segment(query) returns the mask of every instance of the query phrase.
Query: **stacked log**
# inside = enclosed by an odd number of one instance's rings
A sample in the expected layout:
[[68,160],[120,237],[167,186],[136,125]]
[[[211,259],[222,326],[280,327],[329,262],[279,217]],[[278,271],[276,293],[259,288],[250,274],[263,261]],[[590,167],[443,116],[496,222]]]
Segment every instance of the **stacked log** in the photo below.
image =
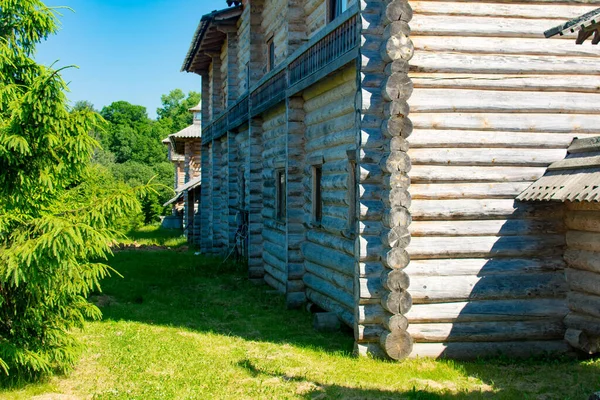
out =
[[202,179],[201,204],[200,203],[201,213],[201,232],[202,236],[201,241],[201,251],[205,254],[212,254],[213,248],[212,209],[213,211],[212,202],[213,191],[212,180],[213,173],[212,172],[212,143],[204,143],[202,147],[201,159],[202,163],[201,173]]
[[274,0],[265,0],[264,5],[261,26],[261,28],[267,40],[272,40],[274,44],[275,56],[274,65],[278,64],[282,61],[289,55],[287,43],[288,39],[287,21],[288,11],[288,1]]
[[593,136],[598,133],[600,95],[594,74],[598,67],[591,49],[572,45],[572,38],[548,41],[539,33],[558,24],[569,15],[580,15],[594,8],[582,3],[551,1],[541,4],[509,3],[502,1],[464,4],[451,1],[410,1],[415,15],[410,25],[415,54],[410,63],[410,75],[415,89],[409,101],[413,133],[410,138],[412,216],[410,254],[411,264],[405,271],[411,278],[410,291],[415,305],[406,315],[414,342],[413,356],[441,356],[469,358],[501,351],[515,356],[547,351],[565,351],[563,319],[567,311],[565,297],[568,288],[564,279],[564,236],[563,209],[560,204],[525,204],[513,201],[517,195],[544,174],[548,165],[563,158],[573,137]]
[[287,141],[286,146],[286,169],[287,179],[286,190],[287,210],[286,214],[287,260],[286,272],[287,276],[286,289],[286,303],[288,308],[300,308],[306,301],[303,278],[305,270],[303,254],[301,248],[302,243],[306,240],[306,229],[304,224],[306,217],[304,213],[304,189],[303,182],[304,178],[302,166],[305,158],[304,149],[305,114],[304,109],[304,101],[301,96],[295,96],[286,100]]
[[408,37],[409,31],[408,24],[412,14],[407,1],[397,0],[383,4],[367,2],[360,12],[362,44],[361,55],[361,103],[360,138],[358,159],[359,211],[359,266],[355,281],[355,329],[356,351],[360,354],[389,357],[397,360],[405,358],[411,353],[412,340],[407,331],[407,321],[403,316],[411,308],[412,300],[409,290],[409,277],[403,270],[408,264],[409,259],[405,249],[410,241],[408,229],[411,219],[409,211],[411,197],[408,192],[410,161],[406,153],[408,149],[406,138],[410,135],[411,127],[406,102],[412,91],[412,84],[408,76],[408,62],[412,55],[412,43]]
[[277,216],[277,200],[276,177],[278,172],[285,174],[287,133],[286,112],[285,104],[281,103],[277,106],[268,110],[263,115],[262,135],[263,151],[261,155],[263,188],[263,207],[261,211],[263,219],[263,257],[265,272],[265,282],[283,294],[286,294],[287,276],[287,233],[285,217]]
[[[356,69],[354,65],[348,65],[302,92],[304,118],[303,149],[304,157],[301,164],[296,165],[302,177],[301,186],[293,188],[303,197],[289,198],[288,202],[291,206],[302,205],[299,215],[290,215],[290,222],[299,222],[304,215],[306,238],[301,245],[304,267],[303,280],[307,300],[330,312],[335,312],[340,320],[351,327],[353,323],[354,301],[355,247],[350,225],[351,218],[350,191],[356,189],[351,185],[349,151],[356,151]],[[313,170],[317,167],[321,168],[322,221],[315,221],[313,205],[314,193]],[[293,141],[297,143],[301,136],[289,135],[291,153]],[[289,240],[295,240],[294,234],[290,231]],[[294,160],[290,157],[290,172]],[[289,185],[297,185],[289,179]],[[290,267],[292,260],[290,251]]]
[[249,249],[248,260],[249,277],[256,282],[262,282],[265,269],[263,261],[263,218],[262,214],[263,204],[263,180],[262,173],[263,165],[261,160],[263,149],[263,122],[259,117],[250,119],[248,130],[248,152],[247,193],[249,217],[248,226],[248,245]]
[[572,346],[590,354],[600,352],[600,205],[593,203],[568,203],[566,215],[567,237],[567,249],[564,256],[568,266],[566,272],[567,282],[569,286],[568,305],[570,311],[565,320],[567,328],[565,338]]

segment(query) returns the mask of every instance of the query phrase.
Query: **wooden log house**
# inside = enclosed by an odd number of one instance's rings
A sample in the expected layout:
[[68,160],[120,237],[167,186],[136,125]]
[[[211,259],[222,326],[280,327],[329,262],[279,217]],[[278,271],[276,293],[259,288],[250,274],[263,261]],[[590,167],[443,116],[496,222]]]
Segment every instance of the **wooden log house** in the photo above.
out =
[[201,108],[200,104],[189,109],[193,116],[193,124],[176,133],[170,135],[162,141],[169,147],[169,160],[174,163],[175,170],[174,181],[175,196],[163,206],[173,205],[173,215],[178,217],[181,213],[181,228],[190,243],[196,243],[200,234],[199,213],[199,203],[201,188],[200,163],[200,151],[202,139],[201,128]]
[[202,115],[200,245],[204,253],[226,256],[242,239],[247,244],[248,278],[268,284],[284,294],[289,308],[312,303],[354,329],[356,352],[399,359],[418,356],[470,358],[501,353],[516,356],[568,352],[573,344],[593,342],[598,326],[598,288],[581,287],[598,274],[594,226],[580,212],[589,213],[587,206],[516,198],[544,175],[549,166],[564,159],[573,140],[600,136],[600,67],[597,46],[575,46],[572,34],[545,40],[543,31],[597,8],[599,0],[477,1],[405,0],[245,0],[202,17],[182,69],[202,76]]

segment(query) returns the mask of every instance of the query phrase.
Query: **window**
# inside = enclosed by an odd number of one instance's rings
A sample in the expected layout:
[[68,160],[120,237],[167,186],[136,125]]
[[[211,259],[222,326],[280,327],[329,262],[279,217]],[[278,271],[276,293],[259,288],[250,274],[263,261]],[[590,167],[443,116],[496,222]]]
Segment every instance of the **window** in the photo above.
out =
[[273,41],[273,37],[267,41],[267,49],[268,53],[267,54],[267,72],[268,72],[274,69],[275,61],[275,46]]
[[328,4],[329,6],[329,22],[333,21],[336,18],[344,12],[347,8],[347,0],[329,0]]
[[323,205],[322,196],[322,165],[313,166],[313,181],[312,206],[313,222],[320,224],[322,220],[322,203]]
[[275,184],[276,188],[276,218],[279,220],[284,220],[286,216],[286,177],[284,168],[276,171],[276,180]]

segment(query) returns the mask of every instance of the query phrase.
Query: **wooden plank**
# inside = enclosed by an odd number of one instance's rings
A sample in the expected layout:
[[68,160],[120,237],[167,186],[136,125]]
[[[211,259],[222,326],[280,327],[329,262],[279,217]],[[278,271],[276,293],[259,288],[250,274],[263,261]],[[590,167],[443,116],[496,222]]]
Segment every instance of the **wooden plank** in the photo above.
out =
[[567,291],[567,286],[563,272],[532,274],[476,276],[462,276],[459,280],[454,277],[420,276],[411,278],[410,291],[414,304],[425,304],[454,302],[472,300],[528,299],[534,297],[548,298],[559,297],[564,297]]
[[412,36],[428,35],[451,36],[472,36],[495,37],[516,37],[539,38],[541,33],[550,27],[564,22],[564,18],[548,19],[535,19],[527,20],[525,24],[522,18],[506,17],[500,18],[485,16],[439,15],[424,15],[415,15],[410,24]]
[[466,130],[503,131],[543,132],[550,133],[565,133],[574,137],[581,133],[591,133],[597,135],[599,131],[598,127],[599,119],[598,115],[550,114],[514,114],[507,118],[506,114],[500,113],[411,113],[410,118],[415,129]]
[[414,149],[429,148],[500,148],[523,149],[527,148],[544,149],[566,149],[573,140],[571,135],[565,135],[553,133],[511,132],[477,131],[471,131],[463,130],[459,131],[449,130],[421,129],[414,129],[412,134],[408,139],[410,145],[411,153]]
[[433,165],[456,166],[492,166],[496,165],[501,166],[547,166],[564,158],[566,154],[566,149],[521,149],[517,150],[509,148],[488,148],[483,147],[479,148],[411,149],[408,153],[410,157],[412,165]]
[[568,231],[566,235],[566,240],[569,247],[573,249],[589,251],[596,252],[600,252],[600,233],[595,232],[573,231]]
[[559,257],[553,257],[549,258],[500,258],[488,259],[484,258],[466,259],[444,259],[422,260],[412,260],[409,265],[405,268],[404,272],[412,278],[417,277],[436,276],[440,277],[449,276],[455,277],[468,276],[513,275],[549,272],[563,271],[565,267],[565,262]]
[[475,342],[429,343],[415,343],[410,357],[444,358],[459,359],[475,359],[489,357],[495,357],[501,355],[518,358],[529,358],[533,356],[537,356],[553,354],[556,355],[564,354],[570,351],[569,345],[563,340],[550,340],[548,341],[527,341],[505,342]]
[[547,74],[556,75],[581,74],[600,74],[600,67],[592,57],[563,57],[536,55],[471,54],[443,52],[415,52],[410,64],[412,72],[419,72],[438,73],[442,72],[453,73],[510,74],[529,75],[536,74],[540,75]]
[[498,183],[494,182],[484,183],[439,183],[423,184],[415,183],[410,186],[410,192],[412,199],[417,200],[468,199],[496,199],[500,198],[513,199],[530,186],[531,182],[528,181],[524,182],[502,182]]
[[453,112],[528,113],[562,113],[585,114],[598,114],[600,110],[600,93],[571,93],[567,95],[560,92],[510,91],[461,89],[457,88],[450,89],[421,88],[414,91],[408,102],[412,113],[419,112]]
[[307,288],[306,291],[306,295],[307,299],[308,299],[327,311],[335,312],[338,316],[342,322],[349,326],[353,326],[354,320],[353,313],[346,307],[340,303],[333,299],[317,291]]
[[591,232],[596,232],[600,233],[600,213],[596,211],[571,211],[566,213],[565,219],[565,223],[566,227],[572,230],[586,231]]
[[459,321],[466,322],[489,321],[522,321],[544,319],[562,320],[569,312],[565,299],[534,299],[520,300],[502,300],[461,302],[430,304],[415,304],[406,315],[410,324],[436,322],[434,323],[453,322]]
[[535,181],[544,175],[546,168],[540,167],[511,167],[495,166],[491,167],[483,166],[435,166],[417,165],[412,167],[409,174],[413,183],[436,182],[458,182],[462,183],[469,182],[531,182]]
[[594,336],[600,336],[600,318],[598,318],[574,312],[570,312],[565,318],[565,324],[567,328],[571,328],[580,330]]
[[481,16],[511,17],[527,19],[559,19],[563,20],[571,16],[581,15],[597,8],[596,6],[590,5],[557,4],[554,0],[552,6],[545,4],[534,4],[526,3],[522,4],[510,3],[472,3],[466,8],[462,2],[450,1],[410,1],[414,14]]
[[543,320],[539,321],[464,322],[456,323],[416,324],[409,324],[408,331],[416,343],[462,342],[491,342],[525,340],[545,340],[562,339],[565,331],[564,323],[558,320]]
[[593,317],[600,318],[600,296],[592,294],[582,293],[571,291],[568,293],[567,300],[569,309],[575,312]]
[[511,199],[466,199],[462,200],[413,200],[411,208],[411,214],[413,221],[426,220],[458,220],[463,219],[482,220],[505,219],[555,218],[563,216],[563,210],[560,204],[551,203],[535,204],[518,202]]
[[566,268],[566,276],[569,287],[572,291],[585,293],[600,296],[600,274],[588,271],[584,271],[570,268]]
[[447,237],[414,237],[406,250],[412,260],[425,259],[460,258],[479,258],[508,257],[547,256],[559,254],[564,246],[564,235],[513,236],[499,237],[477,236]]
[[[449,52],[447,51],[474,54],[502,54],[525,55],[539,55],[543,56],[552,55],[560,57],[567,55],[574,57],[592,57],[597,56],[597,51],[594,46],[573,46],[573,41],[557,40],[549,41],[543,37],[533,38],[525,38],[521,37],[515,38],[504,37],[498,38],[494,37],[452,36],[441,36],[430,35],[426,36],[411,36],[416,52],[424,51],[435,52]],[[585,74],[583,70],[579,73]],[[583,83],[579,82],[578,86]]]
[[349,309],[352,309],[354,305],[353,295],[347,292],[333,284],[317,276],[310,273],[306,273],[303,278],[306,287],[316,291],[336,301]]
[[567,248],[564,255],[564,259],[569,265],[572,268],[589,271],[597,273],[600,273],[600,258],[597,252],[588,251],[572,249],[573,248]]
[[564,226],[561,219],[537,220],[516,219],[512,220],[489,220],[467,221],[415,221],[408,227],[412,237],[427,236],[513,236],[546,233],[557,233],[564,232]]

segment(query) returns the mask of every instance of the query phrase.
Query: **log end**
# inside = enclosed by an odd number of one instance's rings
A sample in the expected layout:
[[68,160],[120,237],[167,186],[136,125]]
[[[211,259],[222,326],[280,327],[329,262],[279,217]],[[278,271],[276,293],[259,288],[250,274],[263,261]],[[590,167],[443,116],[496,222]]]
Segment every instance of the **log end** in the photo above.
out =
[[395,360],[402,360],[406,358],[411,354],[413,345],[412,338],[408,332],[401,330],[396,330],[392,332],[384,332],[380,338],[380,344],[381,346],[389,357]]

